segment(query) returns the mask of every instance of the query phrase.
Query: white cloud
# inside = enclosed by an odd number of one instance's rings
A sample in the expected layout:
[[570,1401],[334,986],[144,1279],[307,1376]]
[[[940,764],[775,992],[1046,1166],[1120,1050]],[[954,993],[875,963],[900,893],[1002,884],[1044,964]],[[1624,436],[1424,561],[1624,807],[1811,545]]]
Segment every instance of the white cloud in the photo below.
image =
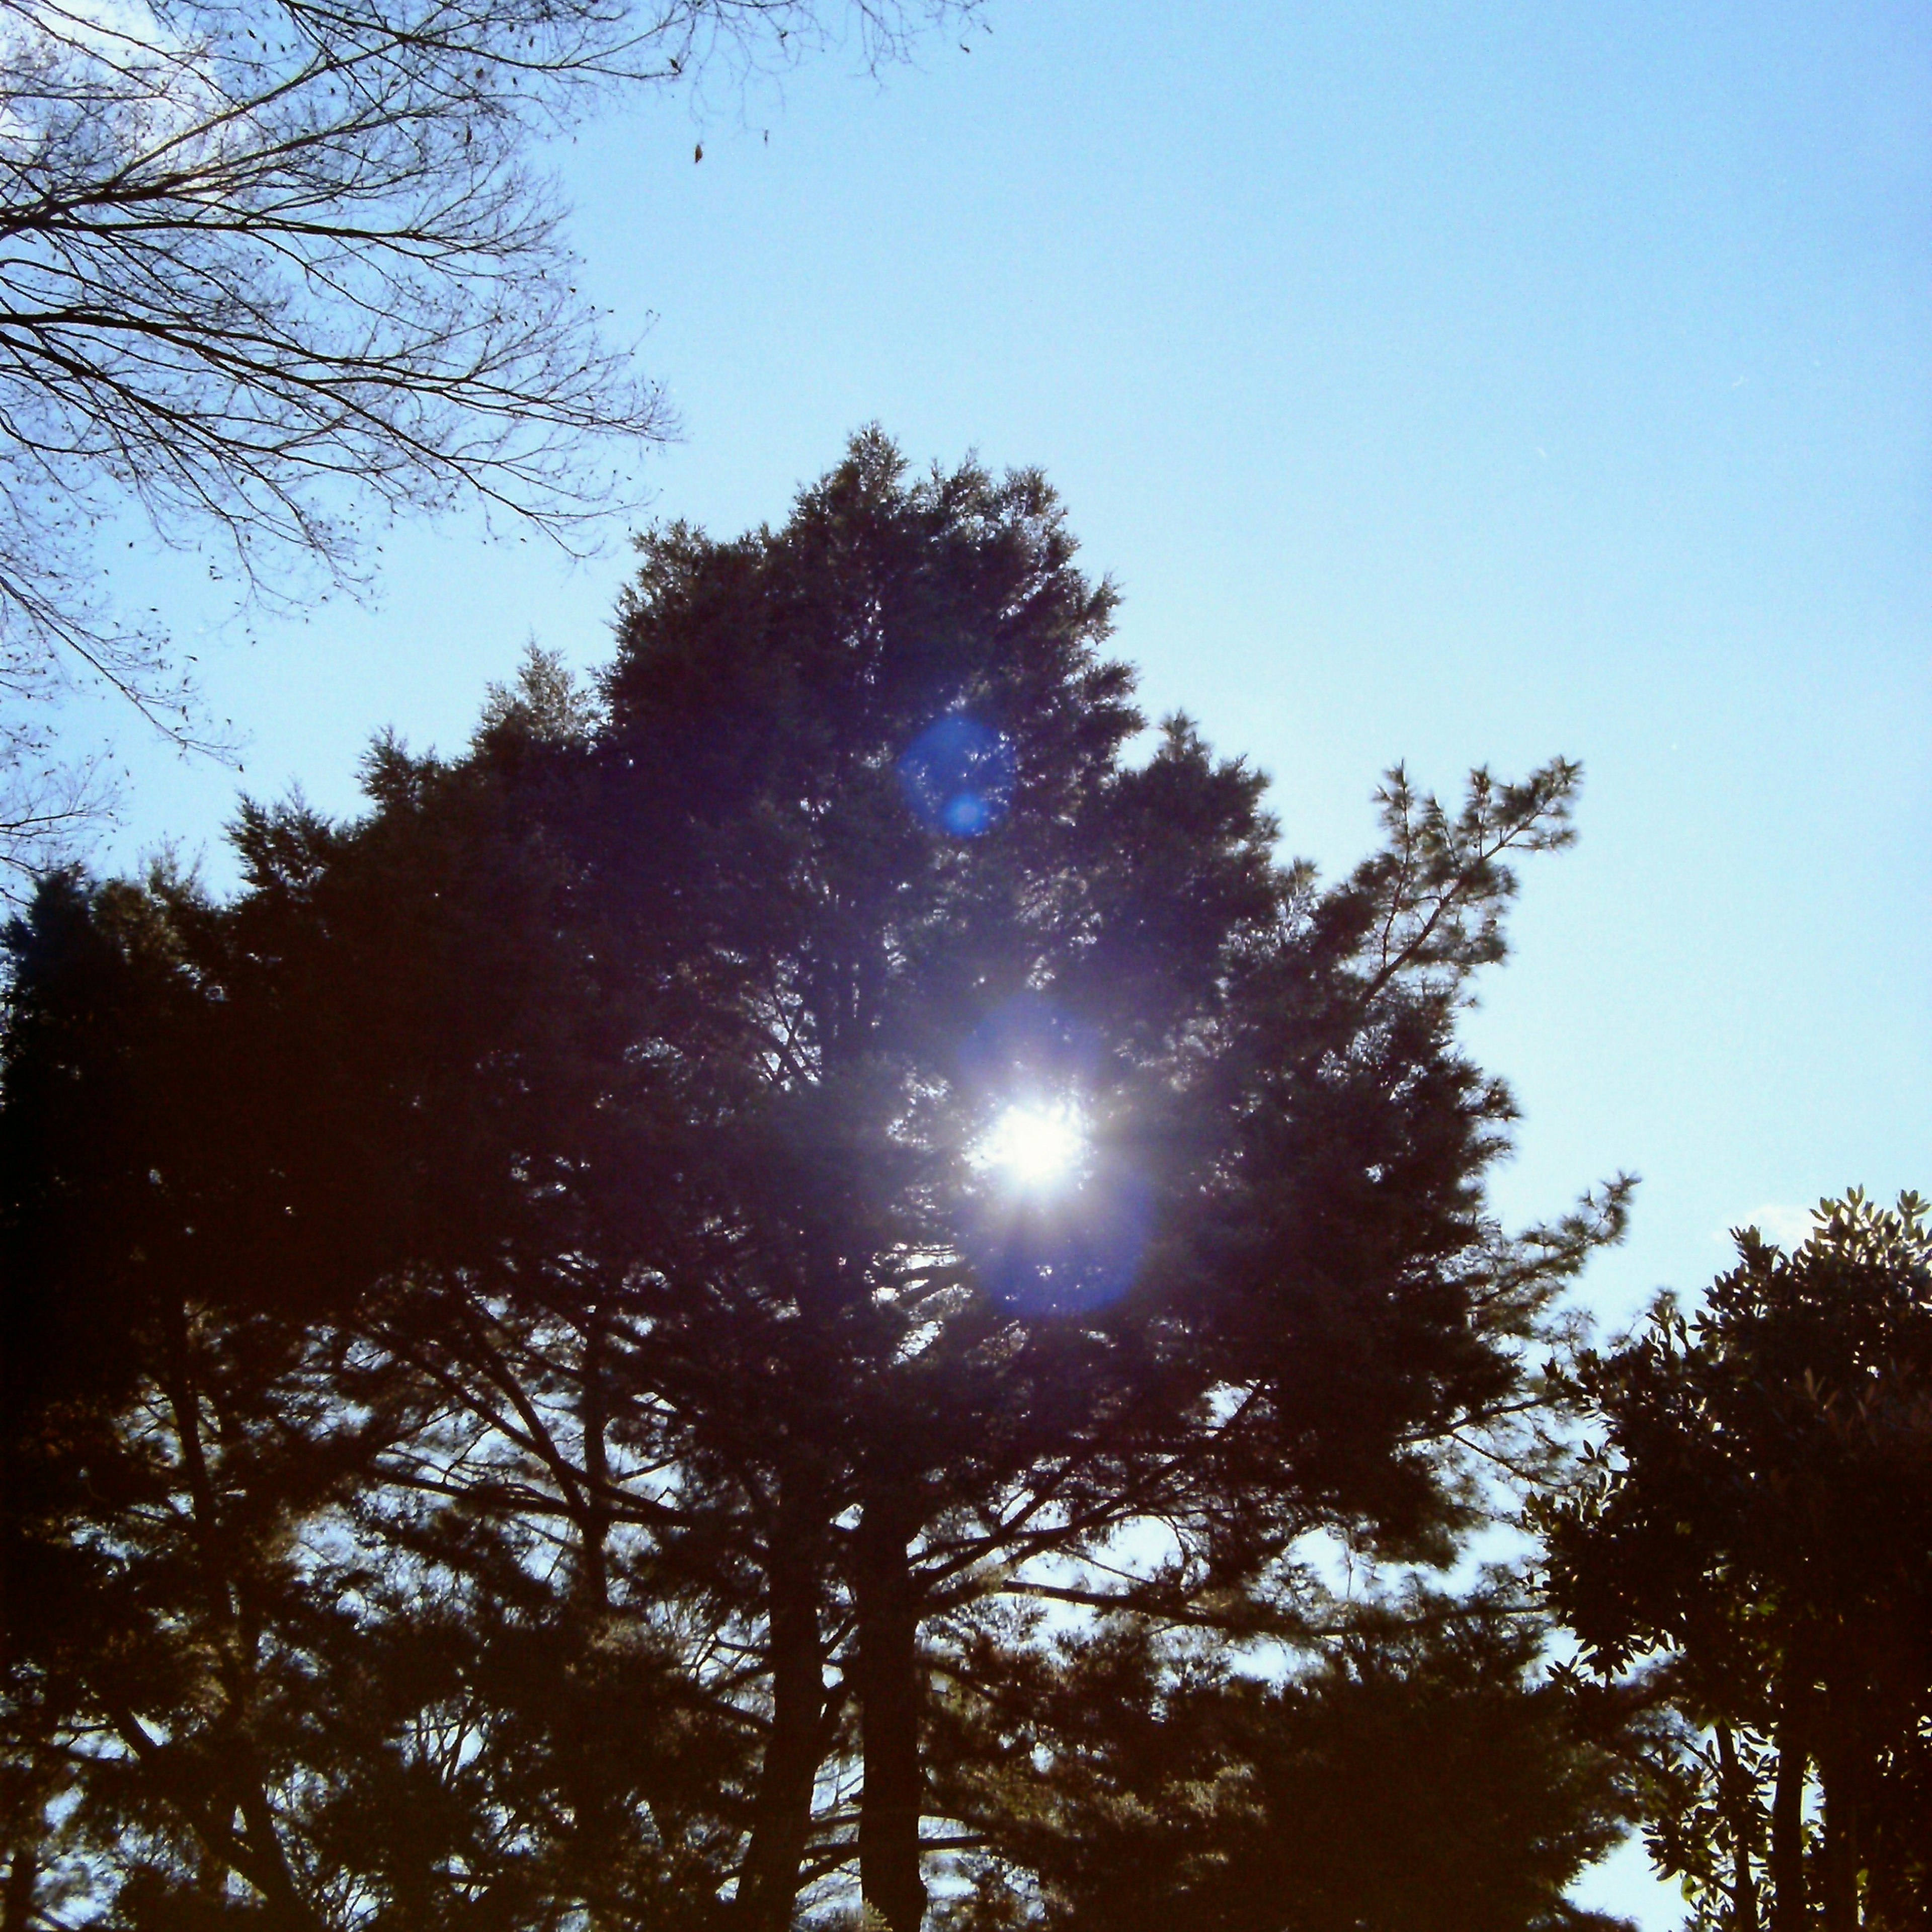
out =
[[1756,1226],[1765,1237],[1788,1252],[1797,1247],[1809,1238],[1814,1229],[1815,1211],[1813,1207],[1772,1204],[1757,1207],[1732,1225],[1738,1226]]

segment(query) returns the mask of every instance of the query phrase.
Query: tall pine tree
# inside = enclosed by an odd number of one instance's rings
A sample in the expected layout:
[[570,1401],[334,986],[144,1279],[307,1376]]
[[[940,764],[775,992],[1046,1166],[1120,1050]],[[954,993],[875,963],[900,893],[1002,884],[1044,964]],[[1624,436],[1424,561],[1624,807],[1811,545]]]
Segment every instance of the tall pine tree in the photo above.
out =
[[[22,934],[6,1105],[20,1147],[55,1094],[83,1120],[121,1079],[56,1064],[56,1016],[91,995],[47,947],[68,927],[146,986],[140,950],[112,938],[124,899],[156,929],[165,1025],[134,1004],[70,1028],[153,1097],[152,1124],[115,1167],[9,1178],[10,1317],[34,1360],[61,1358],[46,1324],[139,1304],[163,1216],[190,1334],[218,1356],[253,1340],[220,1434],[262,1604],[242,1646],[263,1684],[302,1683],[316,1734],[234,1714],[283,1753],[253,1792],[183,1796],[124,1735],[102,1748],[108,1637],[88,1638],[22,1756],[164,1820],[172,1858],[118,1893],[303,1918],[788,1924],[850,1873],[892,1932],[916,1932],[934,1869],[999,1837],[1004,1802],[959,1756],[1024,1684],[1052,1691],[1056,1618],[1297,1639],[1295,1546],[1318,1529],[1400,1560],[1442,1560],[1482,1507],[1469,1456],[1534,1427],[1527,1354],[1558,1288],[1620,1222],[1619,1190],[1556,1227],[1506,1238],[1482,1196],[1512,1109],[1455,1040],[1472,974],[1500,958],[1513,854],[1563,844],[1576,772],[1559,763],[1514,786],[1478,777],[1455,813],[1391,782],[1386,850],[1334,888],[1279,860],[1261,778],[1171,720],[1144,755],[1128,669],[1102,656],[1114,595],[1080,574],[1057,501],[1039,476],[909,471],[872,432],[774,530],[721,543],[678,526],[650,538],[597,708],[537,663],[453,764],[378,747],[360,824],[251,810],[247,889],[224,908],[166,884],[134,896],[56,888]],[[212,1655],[224,1616],[142,1516],[108,1532],[51,1416],[74,1400],[43,1377],[14,1444],[48,1473],[10,1533],[34,1564],[111,1562],[167,1579],[169,1640]],[[82,1406],[126,1454],[166,1373],[166,1337],[143,1318]],[[157,1672],[146,1734],[188,1737],[208,1698]],[[192,1455],[176,1421],[152,1479],[175,1494]],[[51,1640],[28,1631],[16,1668],[39,1682]]]

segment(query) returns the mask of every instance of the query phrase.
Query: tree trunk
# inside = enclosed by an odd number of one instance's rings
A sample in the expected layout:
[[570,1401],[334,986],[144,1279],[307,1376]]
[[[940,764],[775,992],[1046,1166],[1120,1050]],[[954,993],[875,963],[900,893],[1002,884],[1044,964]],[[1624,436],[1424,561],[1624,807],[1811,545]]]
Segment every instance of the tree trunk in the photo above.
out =
[[1856,1784],[1849,1756],[1841,1740],[1833,1737],[1820,1754],[1820,1772],[1823,1790],[1824,1850],[1821,1888],[1825,1932],[1856,1932],[1859,1916],[1858,1890],[1858,1809]]
[[922,1799],[919,1732],[921,1691],[916,1659],[917,1609],[908,1556],[909,1533],[899,1510],[868,1504],[857,1536],[859,1676],[862,1720],[863,1784],[859,1840],[862,1895],[893,1932],[920,1932],[926,1903],[918,1846]]
[[824,1654],[818,1618],[822,1528],[815,1508],[783,1502],[769,1558],[767,1612],[772,1695],[771,1724],[760,1772],[751,1838],[741,1864],[734,1916],[744,1932],[786,1932],[790,1924],[800,1870],[810,1827],[815,1780],[825,1751]]
[[[600,1310],[593,1304],[584,1316],[577,1402],[584,1482],[565,1490],[572,1504],[577,1537],[571,1607],[569,1680],[573,1697],[590,1702],[604,1695],[602,1641],[610,1618],[609,1544],[613,1518],[608,1495],[608,1392],[604,1384],[608,1333]],[[563,1776],[572,1817],[571,1852],[587,1922],[595,1926],[613,1918],[610,1880],[623,1868],[615,1856],[620,1829],[620,1806],[601,1754],[580,1750],[570,1754]],[[426,1862],[417,1876],[422,1910],[428,1910],[434,1876]]]
[[264,1900],[263,1922],[278,1932],[315,1932],[316,1921],[298,1886],[285,1851],[272,1805],[255,1770],[251,1749],[236,1768],[236,1796],[255,1863],[245,1874]]
[[242,1816],[245,1857],[237,1859],[232,1832],[212,1837],[196,1825],[203,1848],[223,1856],[254,1886],[264,1902],[263,1921],[276,1932],[312,1932],[316,1922],[290,1861],[253,1742],[258,1630],[235,1591],[214,1475],[208,1464],[202,1424],[202,1392],[196,1377],[186,1304],[172,1297],[166,1302],[168,1371],[164,1385],[178,1438],[181,1479],[189,1493],[190,1530],[200,1563],[210,1630],[227,1708],[224,1713],[218,1778],[209,1795]]
[[1715,1728],[1722,1780],[1722,1800],[1732,1841],[1732,1921],[1734,1932],[1759,1932],[1759,1914],[1751,1861],[1751,1798],[1737,1758],[1732,1734],[1729,1726],[1720,1724]]
[[4,1892],[4,1911],[0,1911],[0,1926],[6,1932],[26,1932],[32,1918],[37,1880],[37,1861],[34,1851],[23,1846],[15,1849],[9,1864]]
[[608,1330],[599,1310],[593,1307],[586,1316],[580,1360],[578,1407],[585,1478],[578,1555],[577,1593],[580,1609],[593,1621],[601,1619],[608,1610],[608,1548],[612,1519],[608,1492],[608,1392],[603,1384],[608,1355]]
[[1808,1756],[1806,1720],[1810,1688],[1799,1686],[1787,1670],[1782,1689],[1778,1733],[1778,1766],[1772,1806],[1770,1868],[1774,1887],[1772,1932],[1805,1932],[1808,1918],[1805,1897],[1802,1803]]

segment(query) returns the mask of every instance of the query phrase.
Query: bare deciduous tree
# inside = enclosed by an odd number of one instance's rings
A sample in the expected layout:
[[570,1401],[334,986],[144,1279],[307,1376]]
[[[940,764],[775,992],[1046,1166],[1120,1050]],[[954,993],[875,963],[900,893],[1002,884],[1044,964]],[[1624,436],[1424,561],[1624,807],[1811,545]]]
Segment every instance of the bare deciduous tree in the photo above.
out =
[[98,588],[93,533],[130,502],[166,543],[215,548],[210,568],[271,608],[325,576],[352,587],[364,583],[363,518],[480,501],[574,545],[623,497],[618,478],[592,466],[597,447],[662,439],[669,421],[660,393],[599,337],[560,234],[560,207],[530,146],[626,82],[664,85],[793,53],[855,17],[868,59],[890,56],[920,22],[971,10],[970,0],[0,0],[0,883],[46,860],[105,796],[92,772],[60,768],[50,755],[50,700],[79,681],[104,683],[184,746],[201,742],[200,722],[162,626],[129,621]]

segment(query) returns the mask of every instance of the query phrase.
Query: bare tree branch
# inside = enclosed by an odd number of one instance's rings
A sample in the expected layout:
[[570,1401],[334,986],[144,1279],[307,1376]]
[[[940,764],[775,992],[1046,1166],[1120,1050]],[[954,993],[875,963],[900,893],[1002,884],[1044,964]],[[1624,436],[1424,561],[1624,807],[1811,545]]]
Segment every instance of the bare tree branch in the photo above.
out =
[[131,503],[166,544],[216,550],[242,602],[274,610],[304,602],[316,578],[365,590],[369,520],[481,502],[577,550],[594,546],[598,522],[626,507],[621,451],[665,437],[672,422],[660,392],[599,335],[561,236],[562,208],[530,148],[622,87],[675,86],[789,60],[854,21],[868,62],[896,58],[920,24],[972,10],[971,0],[0,0],[0,882],[44,862],[106,802],[97,771],[79,786],[54,776],[46,720],[50,701],[77,683],[106,687],[183,747],[210,746],[161,626],[129,622],[98,590],[92,539],[100,519]]

